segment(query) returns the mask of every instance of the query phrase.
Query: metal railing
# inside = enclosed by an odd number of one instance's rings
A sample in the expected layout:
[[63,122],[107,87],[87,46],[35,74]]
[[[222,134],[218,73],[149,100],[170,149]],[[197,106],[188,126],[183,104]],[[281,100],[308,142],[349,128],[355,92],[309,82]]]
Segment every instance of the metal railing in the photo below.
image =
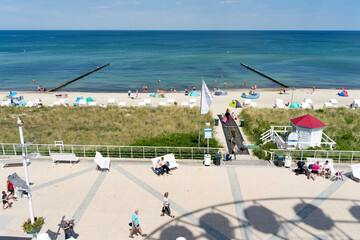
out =
[[347,151],[337,150],[339,151],[333,150],[303,150],[281,149],[271,149],[271,152],[267,152],[266,154],[271,154],[271,160],[274,160],[274,157],[277,155],[291,156],[293,160],[306,160],[306,158],[329,158],[333,159],[334,163],[349,163],[351,164],[360,162],[360,151]]
[[[167,154],[173,153],[176,159],[204,159],[204,155],[210,153],[212,156],[222,150],[221,148],[210,148],[184,147],[166,147],[144,146],[134,146],[90,145],[73,145],[39,144],[32,144],[26,148],[26,154],[34,152],[38,152],[43,156],[50,156],[51,153],[74,153],[78,157],[95,157],[96,151],[100,152],[103,156],[117,158],[142,158],[147,159],[161,156]],[[0,155],[21,155],[21,147],[14,143],[0,143],[1,146],[0,151]]]

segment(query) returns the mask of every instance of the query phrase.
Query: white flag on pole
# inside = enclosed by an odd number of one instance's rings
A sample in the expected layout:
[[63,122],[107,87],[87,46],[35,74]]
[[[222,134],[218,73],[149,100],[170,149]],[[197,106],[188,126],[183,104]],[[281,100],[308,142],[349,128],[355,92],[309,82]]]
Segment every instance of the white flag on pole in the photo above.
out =
[[211,104],[213,99],[212,98],[210,94],[210,92],[204,80],[202,80],[202,84],[201,105],[201,114],[205,114],[208,113]]

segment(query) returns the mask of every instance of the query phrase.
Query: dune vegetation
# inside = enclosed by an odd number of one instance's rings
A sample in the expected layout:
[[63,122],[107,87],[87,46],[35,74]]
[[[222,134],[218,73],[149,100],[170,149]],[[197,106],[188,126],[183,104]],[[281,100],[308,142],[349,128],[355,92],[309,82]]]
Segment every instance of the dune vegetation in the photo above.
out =
[[[323,122],[327,125],[324,129],[325,133],[336,142],[334,149],[337,150],[347,150],[360,151],[360,124],[358,120],[360,117],[360,111],[347,108],[327,108],[329,109],[305,110],[295,109],[291,110],[291,119],[305,115],[310,114]],[[283,109],[264,109],[247,108],[242,111],[239,116],[241,119],[245,119],[246,122],[244,130],[249,139],[255,144],[260,145],[260,135],[269,129],[271,125],[280,125],[284,126],[289,125],[289,110]],[[275,148],[274,144],[269,143],[267,146],[263,146],[262,149],[266,149]]]
[[[197,146],[197,141],[194,142],[198,135],[198,131],[199,107],[187,108],[174,106],[168,107],[160,107],[156,109],[148,107],[136,107],[120,108],[115,106],[104,108],[99,107],[75,108],[54,107],[52,108],[0,108],[0,142],[5,143],[15,143],[19,142],[19,136],[17,123],[17,117],[21,118],[25,124],[23,125],[25,141],[47,144],[56,141],[62,141],[66,144],[91,145],[116,145],[123,146],[145,144],[145,146],[153,145],[158,146],[173,146],[190,147]],[[202,116],[202,123],[209,122],[213,123],[211,113]],[[215,141],[211,141],[211,147],[217,147],[220,145]],[[202,147],[206,143],[202,141]]]

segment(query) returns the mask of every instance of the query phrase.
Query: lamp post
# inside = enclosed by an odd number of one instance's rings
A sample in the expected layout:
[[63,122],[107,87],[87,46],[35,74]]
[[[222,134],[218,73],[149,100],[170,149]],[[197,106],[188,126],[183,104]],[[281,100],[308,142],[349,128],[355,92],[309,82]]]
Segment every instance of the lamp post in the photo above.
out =
[[[35,221],[34,217],[34,214],[32,200],[30,187],[28,170],[27,165],[26,154],[25,147],[27,146],[24,141],[23,132],[22,128],[23,122],[18,118],[17,122],[19,126],[20,141],[22,149],[23,165],[25,171],[26,183],[28,188],[27,192],[28,192],[27,196],[28,196],[29,207],[30,217],[31,222],[33,225]],[[33,236],[34,239],[36,240],[37,239],[37,235],[36,232]]]

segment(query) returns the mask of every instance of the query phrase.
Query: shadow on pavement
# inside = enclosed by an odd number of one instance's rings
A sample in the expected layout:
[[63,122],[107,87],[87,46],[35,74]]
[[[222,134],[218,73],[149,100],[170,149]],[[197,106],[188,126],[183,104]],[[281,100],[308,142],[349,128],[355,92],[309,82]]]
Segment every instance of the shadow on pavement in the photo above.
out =
[[0,237],[0,240],[31,240],[32,238],[17,237],[12,237],[2,236],[4,237]]
[[349,209],[349,210],[353,217],[359,220],[357,221],[360,221],[360,206],[354,206]]
[[251,226],[260,231],[264,233],[273,233],[277,232],[280,228],[281,226],[279,222],[276,219],[273,213],[273,212],[266,208],[261,206],[251,206],[246,209],[246,210]]
[[[334,227],[334,223],[332,219],[325,215],[323,211],[315,206],[311,204],[302,203],[295,206],[294,209],[297,215],[302,219],[304,223],[316,229],[321,230],[329,230],[333,228]],[[309,217],[308,215],[309,211],[311,213]]]
[[186,239],[195,239],[191,231],[186,228],[182,226],[171,226],[167,228],[166,228],[162,231],[159,239],[162,240],[164,240],[175,239],[179,237],[183,237]]

